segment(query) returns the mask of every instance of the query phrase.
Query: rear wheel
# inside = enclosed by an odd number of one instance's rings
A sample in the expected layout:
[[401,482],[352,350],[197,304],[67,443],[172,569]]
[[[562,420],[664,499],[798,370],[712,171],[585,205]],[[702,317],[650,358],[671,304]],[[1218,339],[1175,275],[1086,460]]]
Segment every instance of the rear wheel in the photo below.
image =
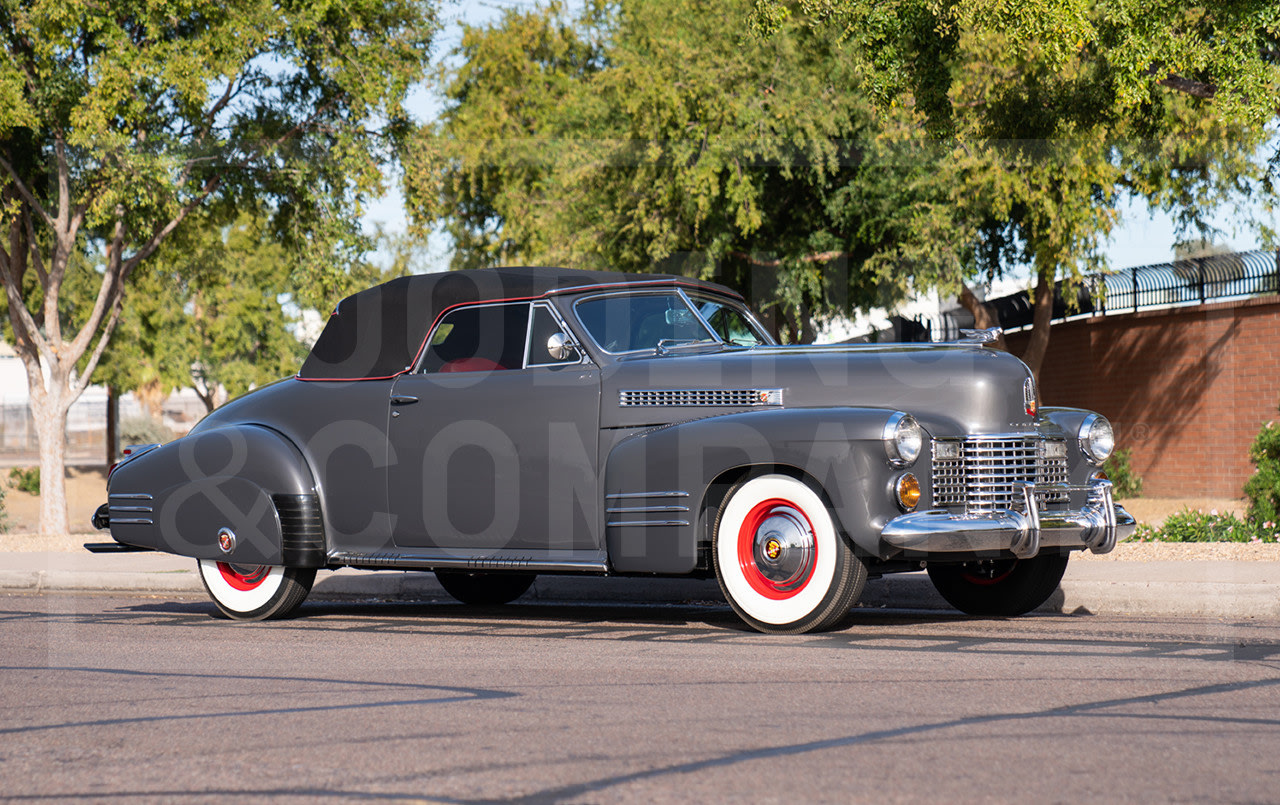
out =
[[229,618],[239,620],[263,620],[284,617],[297,608],[309,594],[315,575],[315,569],[288,568],[277,566],[236,564],[214,560],[198,560],[198,569],[204,587],[222,614]]
[[844,618],[861,593],[867,577],[866,567],[853,553],[838,532],[828,506],[818,493],[796,478],[777,474],[756,477],[738,484],[729,493],[718,514],[713,539],[713,557],[720,586],[731,606],[746,623],[761,632],[798,633],[829,629]]
[[437,579],[447,592],[460,602],[472,605],[483,606],[506,604],[518,598],[526,592],[536,578],[535,574],[474,573],[459,571],[447,571],[441,570],[436,572]]
[[1069,556],[1064,555],[1040,555],[1025,559],[987,560],[953,564],[928,564],[927,571],[931,581],[941,596],[954,607],[967,614],[989,616],[1017,616],[1034,610],[1047,601],[1057,588],[1064,574]]

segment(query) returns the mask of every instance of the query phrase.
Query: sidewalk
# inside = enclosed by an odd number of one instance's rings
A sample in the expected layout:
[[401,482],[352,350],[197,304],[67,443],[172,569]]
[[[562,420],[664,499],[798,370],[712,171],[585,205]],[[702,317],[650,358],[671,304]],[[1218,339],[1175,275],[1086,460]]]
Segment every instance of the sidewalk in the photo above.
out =
[[[1280,561],[1129,561],[1103,562],[1072,560],[1058,593],[1040,610],[1069,613],[1086,612],[1095,614],[1280,619]],[[0,553],[0,592],[82,591],[163,594],[205,594],[191,559],[161,553],[100,554],[48,552]],[[651,602],[724,601],[715,580],[540,576],[525,600]],[[319,572],[312,596],[318,597],[449,599],[432,574],[423,572],[343,570]],[[934,610],[950,608],[933,589],[924,573],[897,574],[869,581],[861,601],[862,606]]]

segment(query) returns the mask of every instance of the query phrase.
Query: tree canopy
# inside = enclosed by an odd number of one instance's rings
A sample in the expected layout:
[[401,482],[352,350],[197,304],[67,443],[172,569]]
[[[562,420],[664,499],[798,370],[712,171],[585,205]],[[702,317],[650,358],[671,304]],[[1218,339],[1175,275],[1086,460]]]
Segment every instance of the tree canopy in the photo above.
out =
[[558,6],[506,14],[497,25],[466,31],[455,68],[443,72],[447,110],[422,138],[406,184],[414,212],[422,222],[443,221],[458,243],[458,265],[521,261],[688,271],[717,276],[778,310],[792,338],[810,336],[809,316],[885,303],[931,288],[957,293],[983,318],[969,284],[1029,266],[1039,315],[1027,360],[1036,369],[1044,350],[1055,283],[1102,265],[1101,251],[1127,197],[1136,196],[1171,212],[1189,231],[1205,226],[1215,203],[1273,194],[1267,166],[1256,160],[1277,95],[1276,10],[1259,2],[1235,4],[1224,10],[1097,0],[1042,0],[1026,3],[834,0],[680,1],[664,3],[622,2],[571,18]]
[[766,306],[776,304],[795,337],[808,321],[797,311],[826,311],[829,299],[867,301],[879,292],[848,271],[833,284],[823,266],[854,251],[859,242],[847,206],[863,199],[847,189],[860,178],[871,114],[863,96],[846,91],[852,65],[827,38],[796,30],[793,36],[754,41],[742,31],[749,5],[731,0],[699,3],[624,3],[619,10],[591,8],[583,17],[571,20],[559,6],[506,14],[495,27],[468,29],[461,44],[460,66],[442,75],[447,105],[441,120],[426,131],[407,173],[407,196],[420,223],[443,221],[457,243],[456,266],[512,262],[552,262],[627,270],[674,270],[714,277],[745,290]]
[[[26,365],[42,455],[42,532],[66,531],[61,471],[66,410],[87,384],[121,314],[127,284],[135,269],[192,216],[202,211],[228,216],[239,209],[268,209],[272,238],[307,257],[308,272],[293,281],[296,291],[325,297],[363,246],[355,222],[364,197],[380,188],[382,166],[411,128],[402,105],[408,87],[423,75],[435,26],[434,10],[425,0],[299,0],[136,0],[91,4],[48,0],[0,0],[0,226],[0,269],[17,353]],[[92,302],[72,308],[63,296],[70,271],[94,270]]]
[[287,251],[263,231],[262,222],[243,214],[231,225],[221,227],[194,220],[181,237],[168,240],[131,280],[130,300],[93,378],[121,392],[133,391],[143,398],[163,398],[175,389],[193,387],[209,411],[222,401],[297,372],[306,350],[296,335],[301,312],[285,292],[296,268]]
[[[847,48],[868,99],[891,128],[906,112],[939,145],[915,229],[879,256],[895,258],[923,284],[955,285],[1029,265],[1035,286],[1036,320],[1025,360],[1038,372],[1045,348],[1056,280],[1077,281],[1083,271],[1102,267],[1101,252],[1126,197],[1137,197],[1171,213],[1188,237],[1209,230],[1208,217],[1218,203],[1259,201],[1265,211],[1274,199],[1272,168],[1258,158],[1271,135],[1265,125],[1276,117],[1280,75],[1280,6],[1258,1],[1189,7],[1182,3],[1127,0],[1037,0],[1012,4],[988,0],[867,2],[863,0],[756,0],[751,22],[756,32],[772,38],[798,23],[837,36]],[[966,300],[981,321],[983,313],[969,293]],[[938,250],[936,237],[947,234],[950,246]]]

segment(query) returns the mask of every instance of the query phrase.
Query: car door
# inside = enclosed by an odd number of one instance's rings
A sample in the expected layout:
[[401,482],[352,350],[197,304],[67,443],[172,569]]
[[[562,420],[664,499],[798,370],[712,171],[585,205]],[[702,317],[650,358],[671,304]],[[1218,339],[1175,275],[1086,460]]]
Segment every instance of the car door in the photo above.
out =
[[389,436],[395,459],[389,468],[388,497],[398,547],[442,549],[451,553],[489,555],[497,551],[518,550],[534,559],[569,552],[603,551],[597,447],[600,398],[600,373],[580,349],[550,350],[551,336],[572,339],[555,311],[546,303],[506,302],[463,306],[445,313],[434,328],[419,368],[398,378],[392,391]]

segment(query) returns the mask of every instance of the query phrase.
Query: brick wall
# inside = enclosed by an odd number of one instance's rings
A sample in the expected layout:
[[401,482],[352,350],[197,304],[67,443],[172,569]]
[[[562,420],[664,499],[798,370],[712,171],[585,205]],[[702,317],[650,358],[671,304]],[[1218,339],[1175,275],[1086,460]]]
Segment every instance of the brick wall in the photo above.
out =
[[[1280,416],[1280,296],[1084,319],[1054,325],[1041,376],[1041,403],[1088,408],[1106,415],[1116,428],[1118,446],[1131,449],[1133,468],[1144,478],[1144,494],[1153,497],[1242,497],[1242,486],[1253,470],[1247,450],[1261,425]],[[1019,332],[1008,337],[1012,352],[1022,354],[1028,334]]]

